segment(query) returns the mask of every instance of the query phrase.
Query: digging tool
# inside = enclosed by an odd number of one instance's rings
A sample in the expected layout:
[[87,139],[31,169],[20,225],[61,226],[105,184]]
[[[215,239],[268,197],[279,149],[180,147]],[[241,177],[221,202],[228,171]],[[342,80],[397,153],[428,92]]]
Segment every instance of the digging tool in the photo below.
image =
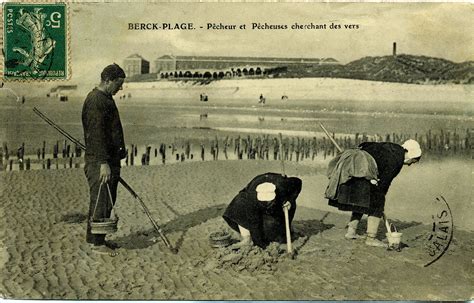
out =
[[291,237],[289,219],[289,214],[288,212],[289,206],[283,206],[284,213],[285,217],[286,238],[287,242],[287,250],[288,254],[292,255],[293,253]]
[[[168,239],[162,230],[159,226],[151,216],[150,212],[143,201],[133,189],[120,177],[119,181],[135,199],[139,202],[153,226],[165,244],[173,253],[177,253],[177,250],[173,247]],[[35,106],[33,109],[34,113],[38,115],[41,118],[47,123],[55,129],[72,142],[85,151],[87,147],[79,141],[64,130],[59,126],[57,125],[40,111]]]
[[[286,232],[287,248],[287,252],[291,257],[293,260],[294,256],[292,246],[291,234],[289,220],[289,215],[288,210],[290,206],[285,206],[284,204],[283,209],[285,217],[285,228]],[[280,155],[282,170],[282,174],[286,177],[284,161],[283,146],[283,142],[282,135],[283,134],[279,133],[280,145]]]
[[331,141],[335,146],[338,151],[340,152],[344,151],[343,150],[337,143],[332,136],[331,136],[322,123],[319,123],[320,126]]

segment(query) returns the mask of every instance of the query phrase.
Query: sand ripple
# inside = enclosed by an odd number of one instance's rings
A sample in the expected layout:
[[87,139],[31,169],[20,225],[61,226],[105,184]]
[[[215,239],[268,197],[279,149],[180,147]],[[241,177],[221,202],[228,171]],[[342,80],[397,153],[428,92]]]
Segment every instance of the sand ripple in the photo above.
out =
[[[3,173],[4,189],[1,193],[2,211],[1,232],[2,252],[0,295],[18,299],[185,299],[189,300],[252,299],[406,299],[464,299],[470,295],[470,252],[474,245],[471,234],[458,231],[449,254],[433,266],[425,269],[421,267],[426,258],[419,235],[424,233],[429,227],[408,221],[403,230],[410,247],[399,253],[367,248],[361,241],[347,241],[342,238],[347,216],[301,207],[297,212],[294,227],[302,236],[294,242],[299,253],[296,260],[282,259],[272,265],[271,270],[254,271],[208,266],[216,252],[209,244],[208,237],[211,232],[227,228],[220,216],[230,200],[255,174],[280,170],[280,163],[271,161],[219,161],[176,165],[123,168],[123,176],[146,203],[154,219],[160,224],[172,243],[180,250],[176,256],[165,247],[138,203],[123,188],[119,188],[117,213],[120,218],[118,232],[110,236],[109,240],[122,246],[117,257],[95,255],[85,242],[85,222],[64,219],[86,216],[88,203],[88,188],[82,169],[13,172]],[[311,179],[317,171],[288,163],[287,174]],[[306,186],[304,197],[311,197],[311,186]]]

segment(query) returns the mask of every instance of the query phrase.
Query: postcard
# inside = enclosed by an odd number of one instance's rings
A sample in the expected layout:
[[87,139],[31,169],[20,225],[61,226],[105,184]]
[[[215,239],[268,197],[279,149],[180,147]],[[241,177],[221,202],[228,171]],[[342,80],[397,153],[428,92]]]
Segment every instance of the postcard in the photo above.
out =
[[161,2],[7,1],[1,5],[0,164],[1,229],[0,244],[0,296],[5,299],[119,300],[472,300],[473,203],[472,176],[474,113],[473,9],[469,3],[193,2]]

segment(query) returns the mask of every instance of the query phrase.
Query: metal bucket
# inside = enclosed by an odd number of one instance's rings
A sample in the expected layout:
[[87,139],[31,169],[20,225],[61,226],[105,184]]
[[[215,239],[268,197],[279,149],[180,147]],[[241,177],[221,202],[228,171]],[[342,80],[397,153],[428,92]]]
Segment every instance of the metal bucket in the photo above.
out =
[[216,248],[223,248],[229,246],[231,243],[231,238],[230,234],[226,231],[220,231],[216,232],[210,233],[209,240],[211,247]]

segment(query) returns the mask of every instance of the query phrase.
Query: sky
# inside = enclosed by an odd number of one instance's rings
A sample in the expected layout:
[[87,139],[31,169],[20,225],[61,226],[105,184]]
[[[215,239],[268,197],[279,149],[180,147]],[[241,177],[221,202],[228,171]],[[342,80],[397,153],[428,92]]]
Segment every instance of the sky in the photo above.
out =
[[[68,84],[92,86],[97,84],[102,68],[113,62],[121,64],[128,55],[138,53],[151,62],[162,55],[249,56],[322,58],[332,57],[344,64],[366,56],[383,56],[392,54],[392,43],[397,42],[398,53],[439,57],[458,62],[474,60],[474,43],[472,31],[474,23],[473,6],[467,3],[296,3],[220,3],[70,3],[70,53],[72,76]],[[295,22],[302,24],[339,24],[344,28],[319,30],[312,29],[300,30],[253,30],[248,27],[253,23],[291,26]],[[193,23],[197,30],[128,30],[128,23]],[[209,23],[246,24],[246,30],[208,30],[198,28]],[[344,29],[345,24],[358,25],[358,29]]]

